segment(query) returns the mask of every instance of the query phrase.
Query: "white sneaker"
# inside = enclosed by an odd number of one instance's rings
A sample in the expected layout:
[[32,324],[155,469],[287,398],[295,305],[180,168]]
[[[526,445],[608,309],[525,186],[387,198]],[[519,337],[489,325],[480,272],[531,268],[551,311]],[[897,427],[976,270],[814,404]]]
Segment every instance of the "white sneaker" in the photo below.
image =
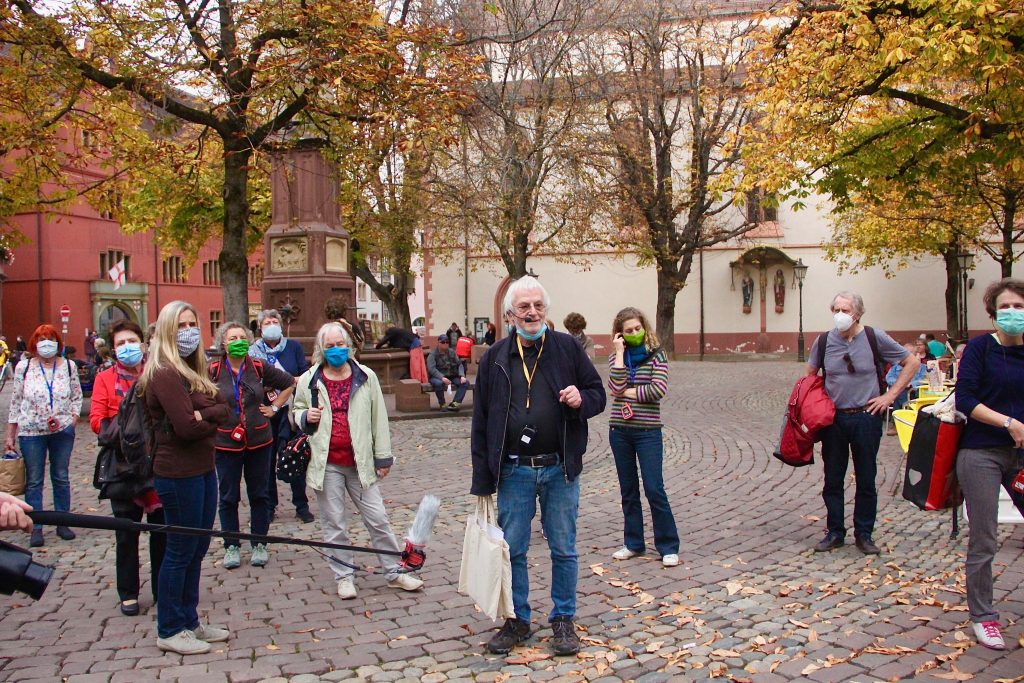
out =
[[225,546],[224,557],[222,564],[224,569],[232,569],[237,568],[241,565],[240,554],[240,550],[239,546]]
[[195,637],[208,643],[221,642],[227,641],[230,635],[230,631],[226,628],[200,622],[199,626],[193,630]]
[[418,591],[423,585],[423,580],[410,573],[402,573],[397,575],[393,579],[388,580],[387,585],[392,588],[398,588],[407,591]]
[[680,562],[678,554],[669,554],[662,556],[662,566],[669,567],[673,567],[678,566]]
[[160,650],[185,655],[201,654],[209,652],[212,648],[208,642],[196,638],[195,634],[190,630],[186,629],[168,638],[157,638],[157,645]]
[[338,596],[345,600],[357,598],[357,591],[352,577],[345,577],[338,580],[337,589]]
[[268,563],[269,555],[267,548],[265,544],[258,544],[253,547],[250,561],[252,566],[257,567],[263,567]]
[[633,551],[628,548],[624,547],[612,554],[613,559],[618,560],[623,560],[630,559],[637,556],[641,554],[640,552]]
[[989,621],[978,623],[972,623],[972,627],[975,635],[979,643],[990,649],[1001,650],[1005,650],[1005,642],[1001,635],[999,622],[995,621]]

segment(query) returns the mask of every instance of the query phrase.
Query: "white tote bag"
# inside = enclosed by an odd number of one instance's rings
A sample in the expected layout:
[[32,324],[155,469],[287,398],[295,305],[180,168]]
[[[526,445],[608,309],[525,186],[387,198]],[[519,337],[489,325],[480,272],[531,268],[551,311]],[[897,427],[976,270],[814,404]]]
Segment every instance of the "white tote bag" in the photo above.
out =
[[492,496],[478,496],[476,509],[468,516],[458,587],[459,592],[471,597],[485,614],[492,619],[504,619],[514,617],[511,583],[511,571],[509,547],[497,525],[495,504]]

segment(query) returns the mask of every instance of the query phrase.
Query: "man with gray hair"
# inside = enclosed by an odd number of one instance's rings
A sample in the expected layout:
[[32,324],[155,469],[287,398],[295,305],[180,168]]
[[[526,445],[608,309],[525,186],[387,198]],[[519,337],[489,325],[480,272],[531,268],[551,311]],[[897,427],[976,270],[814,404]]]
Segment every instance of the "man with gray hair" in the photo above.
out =
[[553,649],[557,655],[576,654],[581,644],[574,625],[578,563],[576,547],[576,525],[582,457],[587,445],[587,420],[604,411],[606,399],[603,383],[592,363],[572,336],[548,330],[545,322],[550,304],[548,295],[536,278],[525,276],[512,283],[504,299],[504,316],[516,333],[492,345],[480,360],[475,387],[471,440],[472,474],[471,495],[489,496],[497,492],[498,521],[510,549],[515,617],[508,620],[486,645],[490,652],[503,655],[532,635],[527,556],[538,497],[552,562],[551,595],[554,607],[549,616],[553,632]]
[[[877,466],[876,459],[887,409],[910,383],[921,362],[886,333],[861,324],[865,310],[862,297],[854,292],[844,291],[835,295],[831,305],[834,328],[816,339],[809,352],[807,375],[815,375],[821,370],[825,379],[825,391],[835,404],[836,412],[833,424],[821,431],[825,482],[822,495],[827,509],[827,534],[815,547],[816,552],[829,551],[844,545],[846,535],[844,501],[847,466],[852,454],[856,483],[853,521],[856,546],[865,554],[876,554],[880,552],[873,539],[877,505],[876,478]],[[902,363],[902,369],[893,385],[886,388],[885,363]]]

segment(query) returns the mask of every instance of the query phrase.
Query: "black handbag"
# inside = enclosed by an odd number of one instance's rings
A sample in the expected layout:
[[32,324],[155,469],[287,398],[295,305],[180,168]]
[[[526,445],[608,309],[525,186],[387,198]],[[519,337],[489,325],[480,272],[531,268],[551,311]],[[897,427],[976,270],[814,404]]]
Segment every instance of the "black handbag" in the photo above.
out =
[[[288,483],[300,482],[304,480],[311,455],[308,433],[300,433],[299,435],[287,441],[278,455],[276,474],[278,480]],[[311,395],[312,408],[318,408],[318,390],[316,386],[320,372],[318,371],[312,377],[309,384]]]
[[303,433],[287,442],[281,450],[278,456],[276,475],[279,480],[288,483],[300,482],[304,479],[311,455],[308,435]]

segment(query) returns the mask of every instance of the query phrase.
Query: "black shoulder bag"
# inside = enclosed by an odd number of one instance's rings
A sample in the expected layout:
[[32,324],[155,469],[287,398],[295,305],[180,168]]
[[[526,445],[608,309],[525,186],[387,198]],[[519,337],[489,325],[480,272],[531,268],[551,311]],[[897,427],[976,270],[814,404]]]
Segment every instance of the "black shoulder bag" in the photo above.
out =
[[[276,474],[278,480],[288,483],[298,482],[304,480],[311,455],[311,448],[309,442],[309,434],[302,432],[297,436],[287,441],[278,455]],[[319,368],[310,380],[309,387],[311,394],[312,408],[318,408],[318,389],[317,385],[320,373]]]

